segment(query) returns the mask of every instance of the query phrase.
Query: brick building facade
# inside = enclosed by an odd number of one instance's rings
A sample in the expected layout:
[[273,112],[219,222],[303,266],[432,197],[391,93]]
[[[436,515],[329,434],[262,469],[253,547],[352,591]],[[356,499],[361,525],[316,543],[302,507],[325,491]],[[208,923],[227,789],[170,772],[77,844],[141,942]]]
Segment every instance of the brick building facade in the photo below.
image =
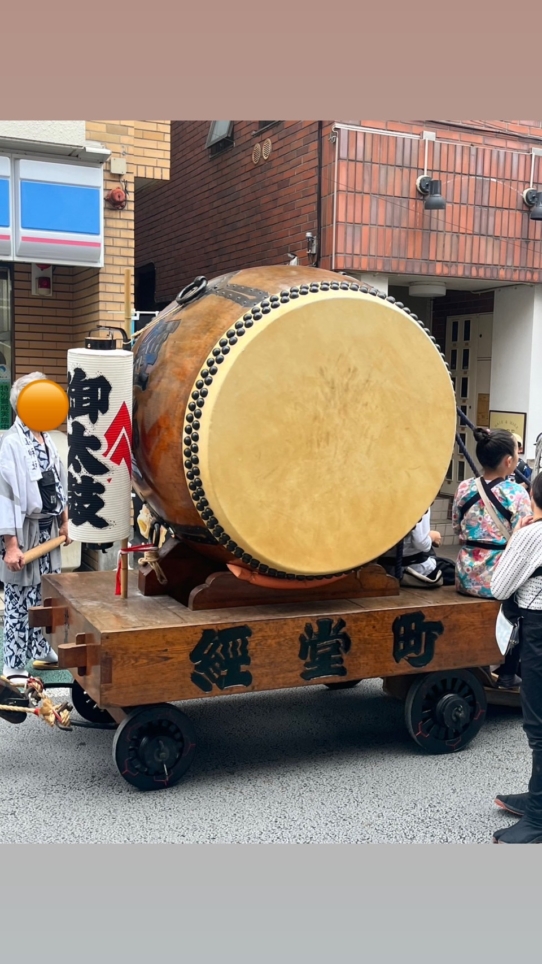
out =
[[[410,307],[429,326],[454,366],[457,400],[472,421],[524,425],[527,456],[532,456],[536,437],[542,429],[542,393],[533,360],[542,349],[542,228],[523,199],[525,190],[542,188],[542,121],[460,121],[428,120],[407,122],[365,121],[329,121],[233,122],[219,149],[208,145],[210,122],[171,122],[171,181],[142,188],[136,223],[136,269],[139,280],[135,307],[149,310],[169,303],[183,286],[201,274],[209,278],[233,269],[292,260],[352,274],[390,293]],[[440,182],[445,210],[428,210],[416,184],[421,175]],[[443,490],[451,493],[469,468],[456,452]]]
[[[0,154],[13,158],[38,159],[47,165],[60,162],[70,166],[90,164],[103,167],[103,195],[120,184],[127,192],[127,201],[125,209],[114,209],[103,201],[103,254],[100,268],[54,262],[52,276],[52,293],[44,298],[32,293],[32,264],[21,260],[3,260],[0,253],[0,270],[5,281],[3,302],[4,328],[6,332],[4,355],[12,354],[7,364],[13,379],[38,368],[43,369],[48,376],[65,386],[67,374],[67,350],[83,345],[85,336],[93,326],[100,324],[125,327],[125,271],[131,270],[131,301],[133,305],[134,229],[134,211],[140,185],[169,178],[170,121],[86,121],[72,123],[76,130],[66,135],[62,122],[44,122],[45,131],[33,127],[39,122],[0,122]],[[115,157],[125,161],[126,171],[122,175],[111,173],[111,162]],[[70,135],[75,142],[67,145],[57,140]],[[38,139],[45,133],[49,136],[47,140]]]

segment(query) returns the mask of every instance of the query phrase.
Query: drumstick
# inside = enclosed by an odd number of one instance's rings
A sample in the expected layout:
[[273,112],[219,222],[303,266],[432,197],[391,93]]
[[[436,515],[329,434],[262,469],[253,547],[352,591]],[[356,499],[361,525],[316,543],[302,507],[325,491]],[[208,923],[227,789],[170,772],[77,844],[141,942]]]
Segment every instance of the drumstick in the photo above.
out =
[[45,555],[52,550],[63,544],[66,540],[66,536],[59,536],[33,548],[24,554],[24,564],[26,565]]

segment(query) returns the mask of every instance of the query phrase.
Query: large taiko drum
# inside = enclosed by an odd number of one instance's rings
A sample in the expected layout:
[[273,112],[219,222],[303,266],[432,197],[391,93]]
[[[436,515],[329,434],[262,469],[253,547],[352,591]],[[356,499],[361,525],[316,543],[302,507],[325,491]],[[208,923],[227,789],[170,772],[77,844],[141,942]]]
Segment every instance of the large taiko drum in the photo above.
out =
[[393,547],[410,531],[437,495],[452,456],[456,423],[455,402],[450,376],[438,348],[423,325],[403,306],[349,278],[319,269],[278,266],[242,270],[211,281],[197,279],[145,330],[134,347],[134,485],[157,519],[203,552],[277,578],[322,578],[355,569]]

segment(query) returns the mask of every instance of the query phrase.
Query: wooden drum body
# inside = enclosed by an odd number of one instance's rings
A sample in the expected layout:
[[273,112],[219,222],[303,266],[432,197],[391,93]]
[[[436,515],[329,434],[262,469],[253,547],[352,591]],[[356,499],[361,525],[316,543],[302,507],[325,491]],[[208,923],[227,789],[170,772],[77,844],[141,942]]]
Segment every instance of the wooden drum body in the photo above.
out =
[[134,349],[134,486],[156,517],[203,552],[225,561],[234,561],[268,576],[302,580],[327,577],[357,568],[388,550],[409,532],[437,496],[452,454],[456,423],[455,400],[448,369],[427,330],[400,305],[348,278],[319,269],[279,266],[243,270],[197,287],[163,312],[141,335]]

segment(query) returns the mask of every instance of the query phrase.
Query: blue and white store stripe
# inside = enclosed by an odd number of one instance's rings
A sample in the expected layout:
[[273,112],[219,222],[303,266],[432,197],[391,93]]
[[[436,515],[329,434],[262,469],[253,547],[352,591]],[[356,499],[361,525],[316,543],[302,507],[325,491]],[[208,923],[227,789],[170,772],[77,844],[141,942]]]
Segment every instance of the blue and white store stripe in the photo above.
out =
[[101,267],[103,263],[103,169],[101,165],[87,165],[0,157],[0,259],[6,260]]

